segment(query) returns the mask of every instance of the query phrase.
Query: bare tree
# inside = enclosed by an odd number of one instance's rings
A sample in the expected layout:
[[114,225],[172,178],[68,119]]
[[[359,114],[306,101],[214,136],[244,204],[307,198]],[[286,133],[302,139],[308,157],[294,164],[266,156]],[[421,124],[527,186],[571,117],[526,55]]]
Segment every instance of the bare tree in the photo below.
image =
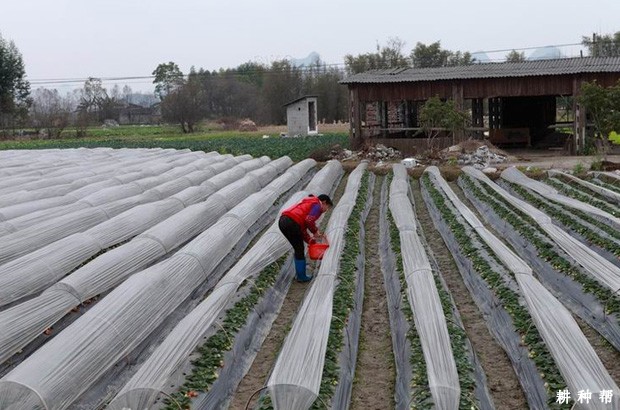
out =
[[349,54],[345,56],[345,66],[347,74],[350,75],[374,69],[398,68],[411,66],[410,60],[404,55],[402,50],[405,46],[405,42],[397,37],[389,39],[386,46],[381,47],[378,43],[376,46],[376,52],[362,54],[355,56]]
[[199,75],[192,70],[187,78],[184,82],[168,92],[161,103],[162,117],[166,120],[180,124],[184,133],[191,133],[195,131],[195,126],[200,120],[204,118],[204,94]]
[[59,138],[62,132],[69,124],[71,109],[71,102],[69,96],[62,97],[56,89],[52,90],[40,88],[33,92],[33,101],[30,110],[30,117],[32,126],[38,131],[45,130],[48,138]]
[[122,105],[122,98],[119,86],[115,85],[112,90],[112,94],[108,94],[107,89],[103,87],[101,79],[91,77],[85,83],[83,88],[80,92],[80,101],[78,107],[82,120],[89,122],[95,120],[100,122],[107,119],[114,119],[118,120],[120,109]]
[[122,97],[126,104],[128,104],[132,103],[132,90],[130,86],[126,85],[125,85],[122,90]]

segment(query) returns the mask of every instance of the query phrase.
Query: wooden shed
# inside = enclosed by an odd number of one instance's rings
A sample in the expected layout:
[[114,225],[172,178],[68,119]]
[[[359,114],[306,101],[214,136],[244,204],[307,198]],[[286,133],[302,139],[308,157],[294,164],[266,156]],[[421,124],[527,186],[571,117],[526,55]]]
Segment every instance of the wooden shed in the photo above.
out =
[[318,134],[317,119],[317,96],[311,95],[304,96],[285,104],[287,111],[287,120],[288,136],[301,136],[314,135]]
[[[427,99],[436,96],[442,99],[453,99],[458,108],[471,114],[471,126],[467,132],[487,136],[491,141],[500,144],[526,147],[558,144],[574,152],[582,152],[586,129],[586,113],[574,97],[579,95],[582,83],[595,81],[605,87],[615,85],[620,79],[620,57],[582,57],[574,58],[503,63],[489,63],[450,67],[375,70],[353,75],[340,82],[348,86],[352,145],[358,147],[370,138],[395,147],[405,152],[415,153],[417,147],[422,147],[424,141],[417,118],[418,109]],[[446,138],[440,143],[446,147],[453,142],[452,138]]]

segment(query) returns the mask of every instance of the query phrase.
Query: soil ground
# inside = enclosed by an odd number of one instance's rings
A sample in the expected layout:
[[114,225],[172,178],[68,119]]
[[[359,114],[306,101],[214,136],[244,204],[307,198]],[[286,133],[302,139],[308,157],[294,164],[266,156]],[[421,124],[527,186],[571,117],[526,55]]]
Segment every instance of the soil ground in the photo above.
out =
[[485,372],[490,393],[496,408],[505,410],[527,408],[527,404],[523,392],[509,359],[490,333],[482,314],[472,298],[459,272],[450,252],[439,233],[435,228],[430,215],[424,203],[418,181],[412,184],[414,197],[415,211],[423,230],[424,235],[437,262],[441,273],[460,313],[466,333],[471,342]]
[[[574,169],[578,164],[582,164],[586,169],[590,169],[590,165],[595,161],[602,159],[595,156],[569,156],[559,153],[551,151],[521,150],[507,151],[512,158],[507,164],[501,164],[498,168],[505,168],[509,166],[528,167],[544,169],[558,168],[561,169]],[[620,155],[614,154],[606,156],[606,160],[615,163],[620,163]]]
[[373,204],[365,225],[366,234],[365,241],[365,255],[366,265],[363,308],[359,349],[355,381],[352,392],[351,405],[351,410],[365,410],[389,408],[394,408],[394,395],[395,375],[394,360],[387,303],[387,299],[380,262],[379,249],[379,206],[381,185],[384,178],[377,178],[374,190]]
[[[248,403],[250,405],[246,408],[252,408],[258,402],[259,394],[253,394],[263,387],[266,383],[281,347],[287,334],[291,327],[300,305],[308,288],[307,284],[301,283],[293,282],[290,287],[279,314],[272,326],[270,333],[265,340],[250,369],[240,384],[229,408],[235,410],[245,410]],[[248,402],[253,395],[252,401]]]
[[[366,225],[366,256],[365,289],[359,350],[356,373],[350,405],[353,410],[394,408],[394,388],[395,372],[387,308],[387,301],[379,259],[379,192],[383,176],[378,176],[374,192],[373,204]],[[418,181],[412,178],[412,189],[416,214],[430,249],[458,309],[467,335],[486,375],[489,391],[496,408],[503,410],[528,407],[522,388],[507,356],[488,330],[486,323],[463,281],[450,252],[435,228],[422,198]],[[245,409],[250,396],[265,385],[278,353],[305,295],[307,284],[293,283],[270,333],[257,356],[248,374],[241,383],[231,405],[231,409]],[[616,382],[620,383],[620,353],[608,344],[593,330],[583,323],[579,322],[588,339]],[[509,164],[528,164],[543,169],[561,166],[567,170],[579,163],[587,164],[591,157],[570,157],[559,162],[556,156],[526,154],[518,155],[521,161]],[[475,208],[469,203],[456,183],[450,182],[451,187],[475,213]],[[347,178],[343,178],[335,198],[341,196]],[[347,163],[347,171],[351,170],[357,163]],[[372,163],[370,168],[380,174],[383,169],[374,168]],[[620,162],[620,157],[610,160]],[[257,402],[258,394],[252,401]]]

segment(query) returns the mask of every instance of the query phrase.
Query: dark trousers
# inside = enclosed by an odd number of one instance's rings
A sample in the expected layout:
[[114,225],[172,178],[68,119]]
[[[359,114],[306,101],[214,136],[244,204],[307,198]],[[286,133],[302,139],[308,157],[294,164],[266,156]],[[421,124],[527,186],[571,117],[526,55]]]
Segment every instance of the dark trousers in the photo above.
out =
[[294,255],[295,259],[305,259],[304,247],[303,234],[301,228],[294,220],[287,216],[281,216],[279,220],[279,228],[280,230],[293,247],[294,251]]

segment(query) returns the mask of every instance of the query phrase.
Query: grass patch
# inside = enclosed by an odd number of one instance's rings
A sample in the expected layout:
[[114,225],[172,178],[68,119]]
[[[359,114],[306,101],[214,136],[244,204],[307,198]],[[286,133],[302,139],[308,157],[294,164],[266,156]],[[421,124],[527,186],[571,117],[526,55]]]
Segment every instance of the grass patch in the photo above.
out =
[[81,147],[90,148],[104,147],[115,148],[158,148],[189,149],[193,151],[216,151],[222,154],[231,154],[236,155],[249,154],[255,157],[266,155],[273,158],[287,155],[294,161],[299,161],[309,157],[317,151],[328,151],[333,145],[339,145],[344,148],[349,147],[348,133],[333,133],[295,138],[282,138],[278,136],[272,136],[264,139],[262,132],[244,132],[232,131],[200,132],[192,134],[182,134],[176,127],[162,126],[125,126],[112,128],[92,128],[88,130],[89,137],[77,139],[69,132],[62,134],[68,138],[49,140],[20,140],[0,141],[0,150],[23,149],[77,148]]

